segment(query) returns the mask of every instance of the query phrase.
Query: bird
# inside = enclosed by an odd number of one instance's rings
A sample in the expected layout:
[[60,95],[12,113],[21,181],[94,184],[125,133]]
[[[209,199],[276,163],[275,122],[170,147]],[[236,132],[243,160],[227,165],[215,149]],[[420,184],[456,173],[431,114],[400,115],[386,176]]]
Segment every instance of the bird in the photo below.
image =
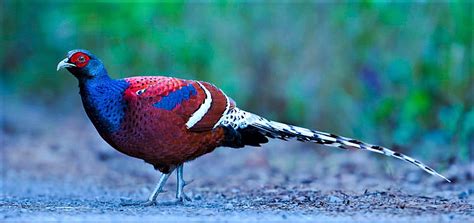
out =
[[365,150],[396,158],[412,164],[433,175],[440,177],[449,182],[450,180],[418,160],[404,154],[376,145],[338,135],[273,121],[247,111],[238,108],[235,101],[216,86],[207,82],[164,76],[138,76],[119,79],[111,78],[101,60],[89,51],[82,49],[68,51],[67,57],[58,63],[57,71],[65,67],[79,82],[79,92],[85,112],[101,137],[113,148],[129,156],[144,160],[162,174],[155,188],[143,205],[152,205],[157,203],[157,196],[164,191],[164,186],[170,175],[176,170],[177,180],[176,198],[180,203],[191,200],[184,192],[184,188],[187,184],[183,177],[184,163],[214,151],[218,147],[241,148],[245,146],[258,147],[272,139],[286,140],[291,139],[345,149]]

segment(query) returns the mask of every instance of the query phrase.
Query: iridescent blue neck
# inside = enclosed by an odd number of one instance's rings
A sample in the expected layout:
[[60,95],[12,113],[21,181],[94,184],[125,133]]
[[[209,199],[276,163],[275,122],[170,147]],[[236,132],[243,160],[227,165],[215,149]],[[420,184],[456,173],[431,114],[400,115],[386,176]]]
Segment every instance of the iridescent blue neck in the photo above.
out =
[[127,105],[123,98],[123,93],[129,86],[128,82],[121,80],[117,80],[111,79],[106,73],[89,79],[79,79],[80,85],[80,94],[82,98],[83,104],[87,114],[101,135],[104,133],[112,133],[118,131],[121,123],[125,115],[125,109]]

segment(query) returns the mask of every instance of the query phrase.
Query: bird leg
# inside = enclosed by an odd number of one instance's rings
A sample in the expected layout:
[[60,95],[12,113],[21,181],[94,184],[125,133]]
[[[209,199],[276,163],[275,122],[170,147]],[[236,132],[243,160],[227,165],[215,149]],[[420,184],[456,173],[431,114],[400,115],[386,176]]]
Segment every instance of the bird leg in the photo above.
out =
[[135,205],[150,206],[156,204],[156,199],[159,194],[160,193],[164,192],[163,189],[163,188],[172,172],[171,172],[167,174],[162,174],[158,183],[150,196],[147,201],[143,202],[144,201],[138,202],[126,202],[122,201],[122,205],[126,206]]
[[188,183],[184,180],[183,175],[184,163],[177,167],[177,182],[176,199],[179,201],[177,202],[191,201],[191,199],[185,194],[183,190],[186,185],[188,185]]
[[155,204],[158,194],[163,192],[163,188],[172,172],[171,172],[167,174],[162,174],[162,175],[159,181],[154,190],[148,199],[149,200],[145,203],[149,203],[150,205]]

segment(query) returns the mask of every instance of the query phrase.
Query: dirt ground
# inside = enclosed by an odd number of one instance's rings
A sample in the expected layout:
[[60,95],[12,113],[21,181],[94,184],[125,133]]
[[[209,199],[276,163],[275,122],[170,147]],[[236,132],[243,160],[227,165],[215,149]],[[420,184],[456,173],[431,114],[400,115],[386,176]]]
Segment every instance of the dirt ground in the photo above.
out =
[[[229,149],[224,147],[185,165],[185,179],[194,181],[184,190],[194,201],[181,204],[173,204],[176,185],[175,174],[171,177],[166,187],[167,192],[160,194],[158,205],[149,207],[135,206],[123,206],[124,202],[145,200],[158,180],[159,174],[142,161],[118,153],[101,140],[81,110],[73,111],[58,111],[33,105],[12,105],[2,110],[1,148],[0,221],[117,221],[283,221],[316,222],[339,221],[386,222],[474,222],[474,162],[443,166],[434,161],[427,162],[451,179],[454,183],[448,183],[427,174],[403,162],[372,153],[341,150],[296,142],[273,141],[261,148]],[[19,117],[18,112],[26,113]]]

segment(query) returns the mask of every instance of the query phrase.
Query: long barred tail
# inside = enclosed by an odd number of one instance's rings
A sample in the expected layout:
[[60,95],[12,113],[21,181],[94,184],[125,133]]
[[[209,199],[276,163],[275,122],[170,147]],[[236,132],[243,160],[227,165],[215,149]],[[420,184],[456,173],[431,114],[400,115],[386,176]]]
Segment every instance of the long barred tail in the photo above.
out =
[[336,135],[324,132],[317,131],[268,120],[257,115],[235,108],[224,115],[219,124],[230,127],[235,130],[244,130],[250,128],[256,128],[258,132],[269,138],[276,138],[284,140],[291,138],[295,138],[300,141],[307,142],[313,142],[329,146],[342,148],[346,149],[350,148],[366,150],[390,156],[411,163],[429,173],[440,177],[449,182],[451,181],[428,166],[418,160],[398,152],[393,151],[384,147],[363,142],[357,140]]

